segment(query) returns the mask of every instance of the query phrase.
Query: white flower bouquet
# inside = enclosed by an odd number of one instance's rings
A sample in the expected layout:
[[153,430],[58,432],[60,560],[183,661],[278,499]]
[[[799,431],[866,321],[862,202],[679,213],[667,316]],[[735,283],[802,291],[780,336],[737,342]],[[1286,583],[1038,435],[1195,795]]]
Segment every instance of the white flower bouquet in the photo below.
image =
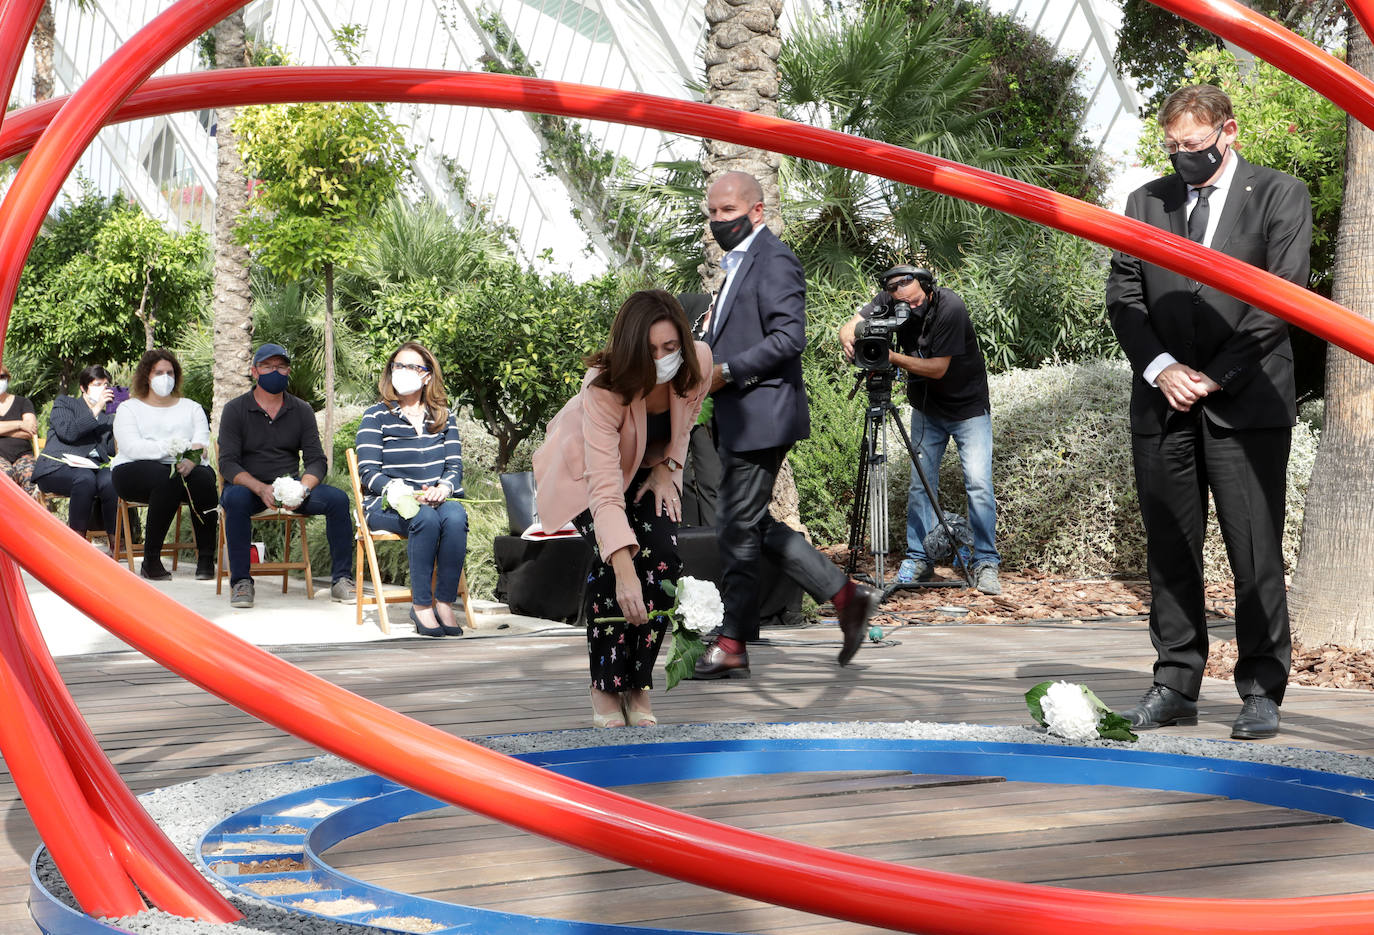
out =
[[294,510],[302,504],[307,494],[305,486],[297,479],[287,476],[282,476],[274,480],[272,484],[273,496],[280,505],[288,509]]
[[1139,739],[1130,729],[1129,721],[1109,708],[1086,686],[1062,681],[1054,682],[1046,681],[1035,686],[1025,694],[1027,705],[1033,719],[1051,734],[1071,741],[1083,742],[1100,738],[1134,742]]
[[189,439],[178,437],[172,437],[165,442],[165,455],[173,460],[169,477],[176,473],[178,464],[183,460],[196,460],[197,453]]
[[419,504],[416,497],[416,491],[402,480],[398,479],[391,479],[384,488],[382,495],[382,507],[395,510],[403,518],[408,520],[416,516],[419,511]]
[[[714,582],[683,576],[676,583],[665,580],[660,582],[664,591],[676,600],[672,608],[662,611],[651,611],[649,617],[667,617],[670,623],[668,656],[665,663],[666,679],[665,691],[669,691],[684,678],[690,678],[697,660],[706,649],[700,635],[720,625],[724,613],[723,603]],[[593,622],[625,622],[625,617],[595,617]]]

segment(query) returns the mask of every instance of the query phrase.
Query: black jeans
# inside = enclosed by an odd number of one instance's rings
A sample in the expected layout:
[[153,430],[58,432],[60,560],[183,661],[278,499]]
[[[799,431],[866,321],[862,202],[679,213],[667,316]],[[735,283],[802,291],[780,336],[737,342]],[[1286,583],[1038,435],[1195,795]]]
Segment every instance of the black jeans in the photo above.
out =
[[112,546],[114,537],[118,495],[115,491],[109,468],[96,470],[72,467],[63,463],[35,479],[38,487],[45,493],[68,496],[68,527],[83,535],[88,531],[93,507],[98,499],[101,521]]
[[216,475],[208,465],[197,465],[185,478],[169,464],[161,461],[141,460],[121,464],[113,469],[114,487],[119,496],[128,501],[145,502],[148,506],[144,538],[144,561],[158,561],[167,533],[181,503],[190,503],[192,524],[199,559],[214,559],[218,517],[216,508],[217,502]]
[[776,477],[790,446],[743,452],[720,451],[723,471],[717,513],[718,538],[722,565],[723,636],[741,641],[758,625],[759,613],[758,567],[760,552],[767,552],[791,578],[820,603],[832,598],[847,582],[843,571],[812,547],[800,533],[773,519],[768,510]]

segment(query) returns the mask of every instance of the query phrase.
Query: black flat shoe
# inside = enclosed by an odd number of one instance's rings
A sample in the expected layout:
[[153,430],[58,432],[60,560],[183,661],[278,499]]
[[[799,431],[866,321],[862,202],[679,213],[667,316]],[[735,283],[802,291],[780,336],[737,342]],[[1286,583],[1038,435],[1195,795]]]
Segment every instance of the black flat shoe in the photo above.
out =
[[145,561],[140,566],[140,576],[146,579],[156,581],[163,581],[172,579],[172,574],[159,564],[154,567],[150,567],[149,563]]
[[1234,722],[1231,734],[1232,739],[1247,740],[1272,738],[1279,733],[1280,723],[1280,715],[1277,704],[1269,697],[1258,695],[1249,695],[1244,698],[1243,709]]
[[1123,713],[1129,722],[1132,730],[1150,730],[1166,726],[1192,726],[1197,724],[1197,703],[1179,692],[1166,686],[1154,684],[1143,696],[1137,705]]
[[214,558],[200,558],[197,562],[195,577],[196,580],[211,580],[215,578],[215,562]]
[[413,623],[418,634],[426,637],[435,638],[443,638],[446,634],[446,630],[441,626],[427,627],[422,624],[419,619],[413,608],[411,608],[409,616]]

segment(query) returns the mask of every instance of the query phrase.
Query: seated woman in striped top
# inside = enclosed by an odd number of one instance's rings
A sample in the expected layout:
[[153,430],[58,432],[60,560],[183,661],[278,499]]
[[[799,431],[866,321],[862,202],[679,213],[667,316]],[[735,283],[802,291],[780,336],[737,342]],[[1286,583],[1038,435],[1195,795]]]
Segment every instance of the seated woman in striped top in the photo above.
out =
[[[468,521],[462,504],[451,498],[462,494],[461,444],[456,422],[448,408],[440,368],[432,353],[418,342],[406,342],[391,355],[378,382],[381,401],[363,414],[356,442],[365,513],[370,529],[392,532],[407,538],[412,606],[410,616],[419,634],[432,637],[463,635],[454,608],[466,553]],[[410,513],[407,492],[407,487],[419,509],[407,519],[396,507]]]

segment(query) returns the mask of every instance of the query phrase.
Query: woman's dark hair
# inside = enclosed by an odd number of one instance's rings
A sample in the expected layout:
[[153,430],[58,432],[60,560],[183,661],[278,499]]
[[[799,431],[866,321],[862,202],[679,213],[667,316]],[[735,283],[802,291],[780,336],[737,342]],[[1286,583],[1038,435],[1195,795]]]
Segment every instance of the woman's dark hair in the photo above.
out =
[[656,322],[669,320],[677,330],[683,363],[670,383],[678,396],[686,396],[703,379],[686,314],[677,299],[668,292],[660,290],[644,290],[632,294],[619,309],[612,324],[609,345],[586,358],[586,366],[602,371],[592,380],[592,385],[619,393],[627,406],[634,398],[647,395],[656,385],[656,369],[649,343],[649,331]]
[[81,390],[84,394],[90,383],[97,379],[101,379],[112,382],[110,375],[104,367],[99,365],[88,365],[79,372],[78,379],[78,383]]
[[160,361],[169,361],[173,367],[174,383],[173,394],[179,394],[182,383],[182,369],[176,357],[171,351],[159,347],[147,351],[142,355],[132,379],[131,397],[142,400],[150,393],[150,378],[153,367]]
[[428,416],[428,428],[431,433],[440,433],[445,430],[449,413],[442,374],[439,363],[431,351],[417,341],[407,341],[396,349],[388,358],[378,382],[379,393],[382,400],[393,406],[398,405],[398,396],[392,383],[392,369],[397,357],[402,351],[409,350],[421,356],[429,372],[430,380],[421,390],[421,400]]

